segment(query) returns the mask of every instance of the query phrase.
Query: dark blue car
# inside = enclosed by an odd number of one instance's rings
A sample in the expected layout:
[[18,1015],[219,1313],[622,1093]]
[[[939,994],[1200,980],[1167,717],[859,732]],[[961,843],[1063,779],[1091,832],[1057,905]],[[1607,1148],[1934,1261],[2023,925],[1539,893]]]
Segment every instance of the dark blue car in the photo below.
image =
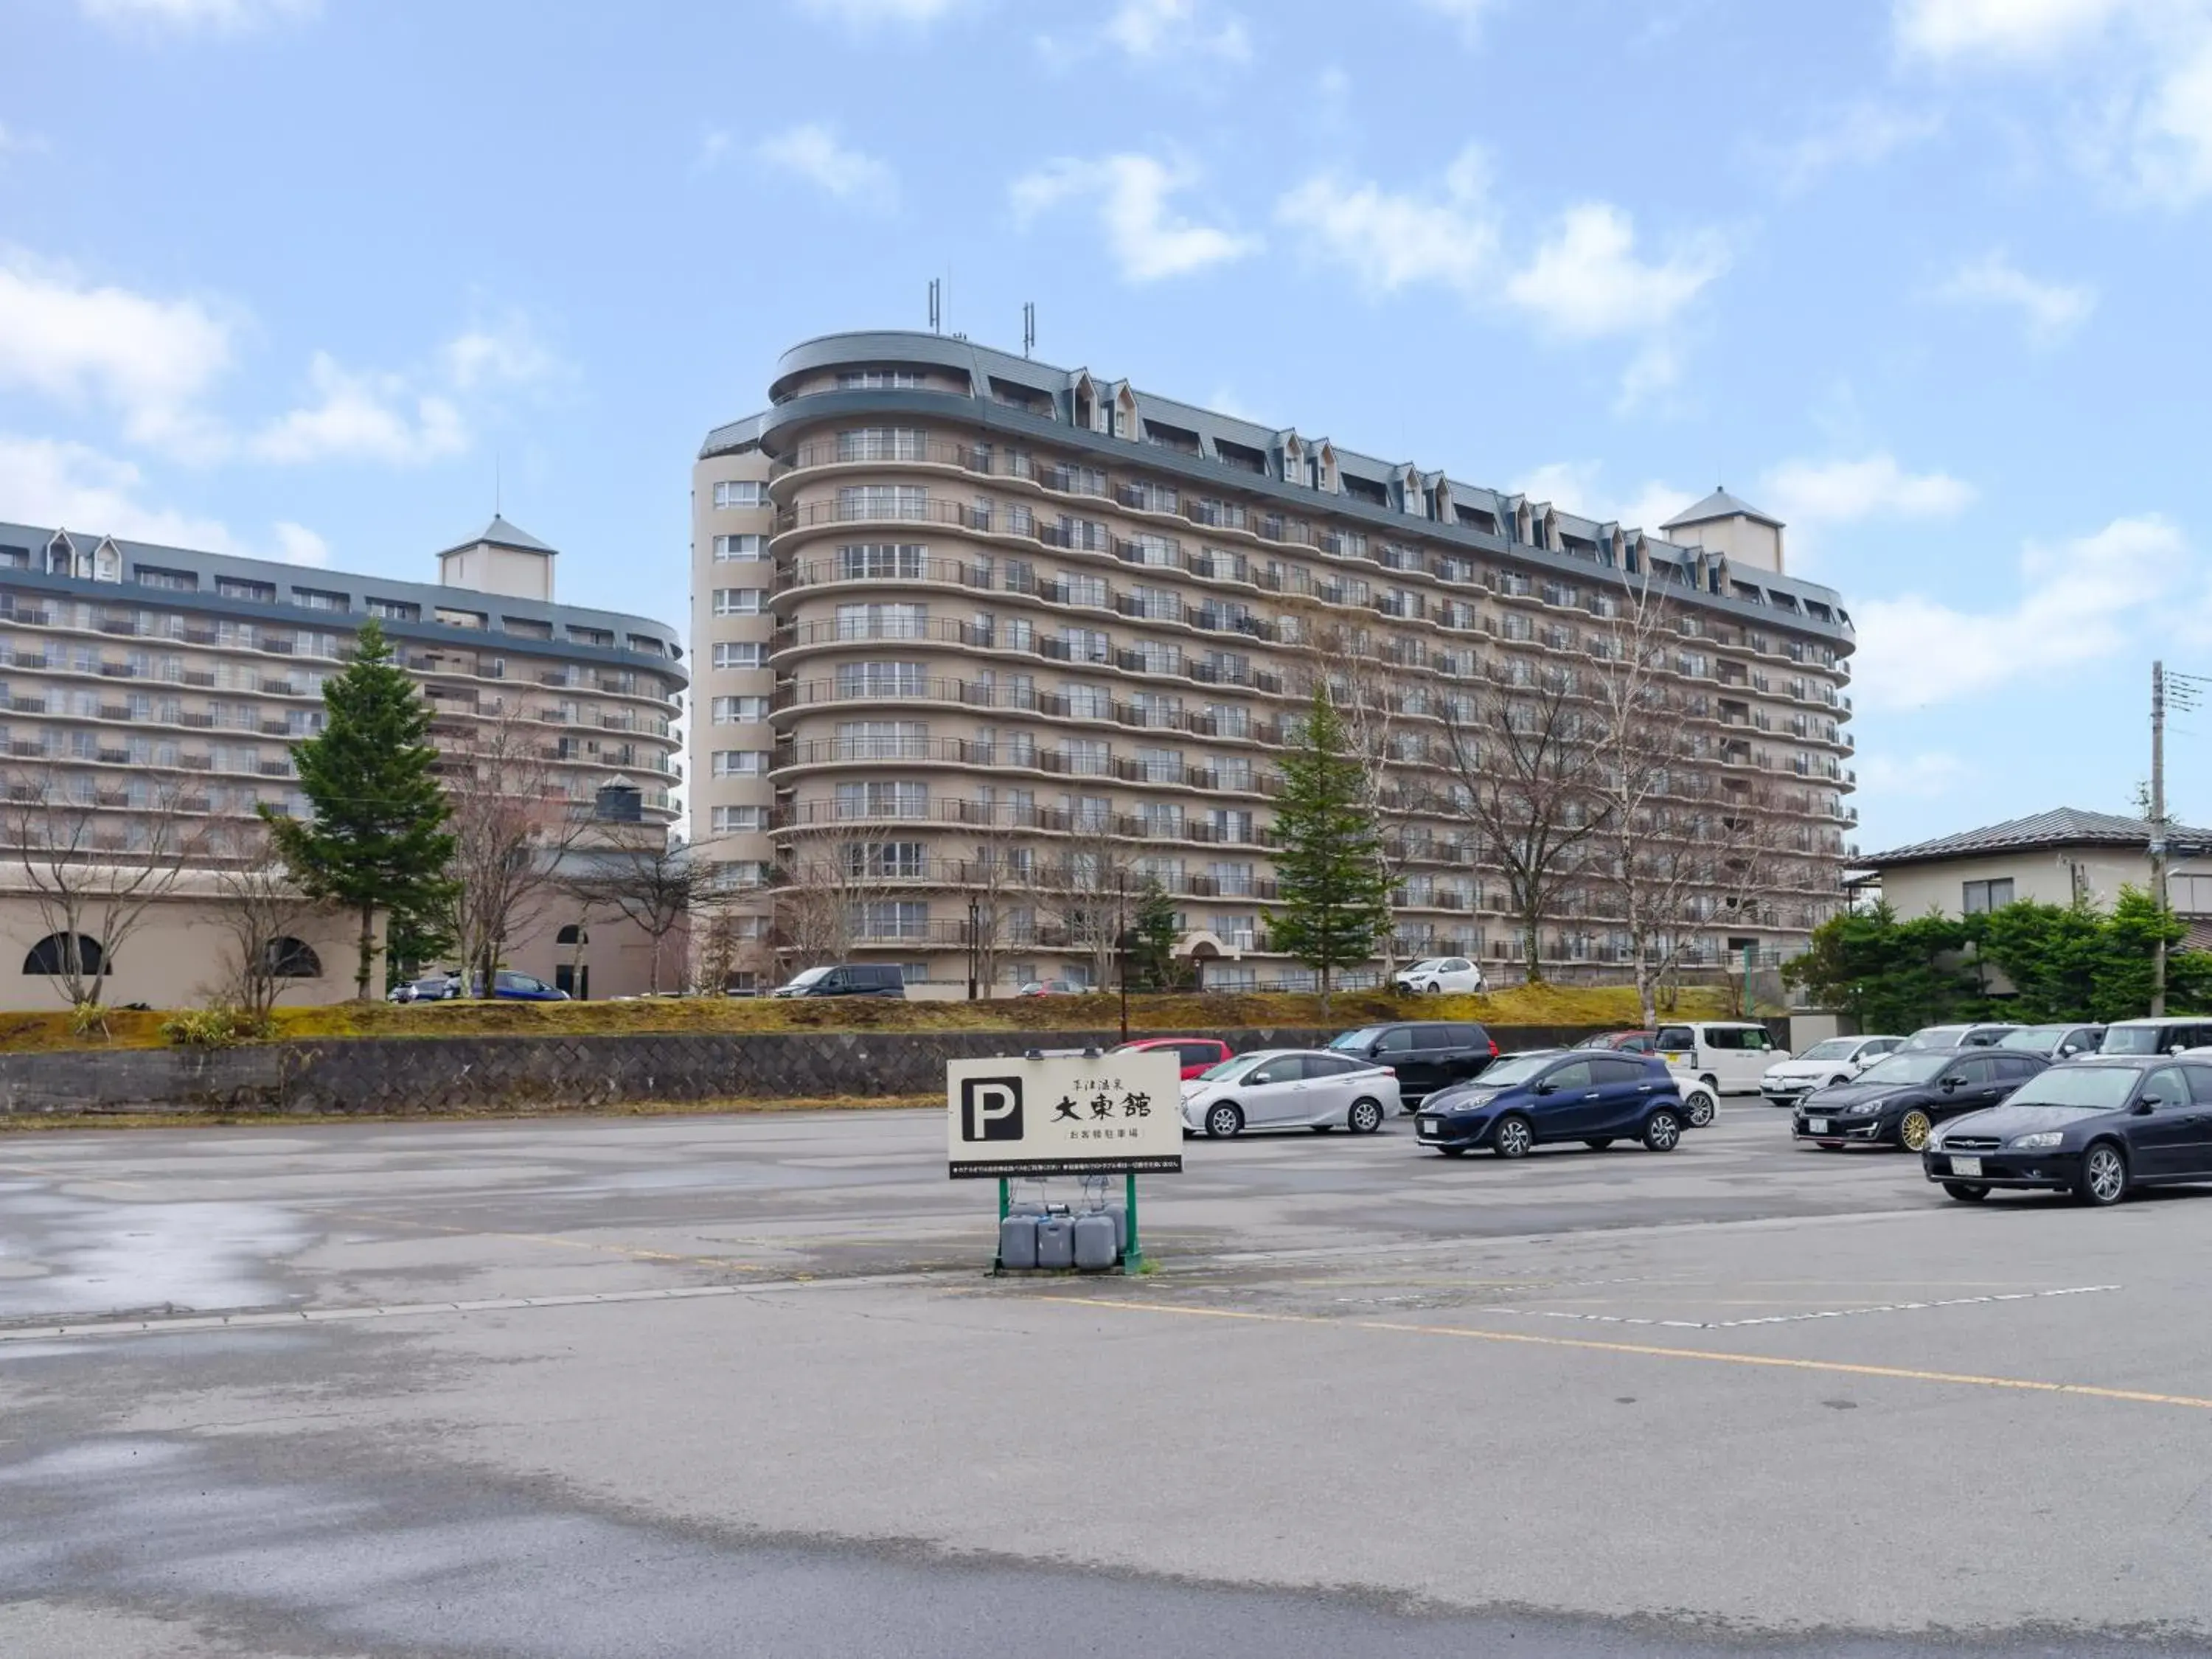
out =
[[1653,1152],[1670,1152],[1680,1141],[1686,1114],[1676,1081],[1661,1058],[1582,1049],[1510,1056],[1493,1064],[1478,1079],[1431,1096],[1415,1119],[1418,1141],[1450,1158],[1484,1146],[1502,1158],[1518,1158],[1540,1144],[1577,1141],[1601,1151],[1617,1139],[1634,1139]]

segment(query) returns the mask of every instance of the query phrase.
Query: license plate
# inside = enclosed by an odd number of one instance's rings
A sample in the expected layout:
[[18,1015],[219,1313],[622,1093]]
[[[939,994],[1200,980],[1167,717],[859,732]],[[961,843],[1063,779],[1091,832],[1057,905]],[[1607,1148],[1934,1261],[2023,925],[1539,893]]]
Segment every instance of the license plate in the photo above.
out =
[[1670,1063],[1687,1063],[1691,1057],[1686,1051],[1662,1051],[1662,1058]]
[[1808,1130],[1814,1134],[1824,1134],[1829,1132],[1829,1120],[1823,1118],[1812,1118],[1808,1121]]
[[1952,1175],[1959,1176],[1980,1176],[1983,1172],[1982,1159],[1978,1157],[1969,1157],[1953,1155],[1950,1158],[1950,1168]]
[[1419,1124],[1419,1133],[1425,1138],[1436,1138],[1438,1133],[1438,1121],[1431,1118],[1422,1118]]

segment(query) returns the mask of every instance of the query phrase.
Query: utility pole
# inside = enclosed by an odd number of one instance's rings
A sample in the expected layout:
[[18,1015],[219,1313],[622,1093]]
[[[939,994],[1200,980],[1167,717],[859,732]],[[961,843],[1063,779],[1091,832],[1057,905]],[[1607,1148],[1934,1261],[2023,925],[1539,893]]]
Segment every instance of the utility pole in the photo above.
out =
[[2166,677],[2161,660],[2152,665],[2150,820],[2148,848],[2152,881],[2152,894],[2160,932],[2155,941],[2149,1013],[2152,1018],[2162,1018],[2166,1012],[2167,948],[2164,933],[2168,902],[2166,871],[2167,855],[2164,781],[2164,732],[2166,712]]

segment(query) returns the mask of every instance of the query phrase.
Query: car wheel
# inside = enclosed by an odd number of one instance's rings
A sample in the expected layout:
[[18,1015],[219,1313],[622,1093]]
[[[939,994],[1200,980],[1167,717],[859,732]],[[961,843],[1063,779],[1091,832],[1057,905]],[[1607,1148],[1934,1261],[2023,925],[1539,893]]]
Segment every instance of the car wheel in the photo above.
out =
[[1848,1074],[1839,1074],[1830,1079],[1825,1086],[1834,1087],[1844,1086],[1852,1080]]
[[1357,1135],[1370,1134],[1378,1131],[1382,1121],[1382,1109],[1379,1103],[1372,1099],[1362,1098],[1352,1103],[1347,1112],[1346,1127],[1351,1133]]
[[1654,1111],[1647,1121],[1643,1133],[1643,1144],[1648,1150],[1664,1152],[1673,1151],[1679,1143],[1681,1132],[1680,1121],[1671,1109],[1662,1108]]
[[1685,1100],[1685,1115],[1690,1127],[1701,1128],[1711,1126],[1717,1115],[1717,1106],[1714,1097],[1701,1090],[1692,1091]]
[[1525,1157],[1534,1146],[1533,1128],[1526,1119],[1516,1115],[1508,1115],[1493,1127],[1491,1139],[1493,1153],[1503,1158],[1516,1159]]
[[1209,1109],[1206,1116],[1206,1133],[1212,1138],[1232,1138],[1242,1131],[1244,1122],[1241,1109],[1232,1103],[1220,1103]]
[[1709,1073],[1699,1078],[1698,1081],[1717,1097],[1719,1092],[1719,1089],[1717,1078]]
[[1443,994],[1443,988],[1440,982],[1432,982],[1424,988],[1425,993],[1428,994]]
[[2076,1194],[2083,1202],[2097,1206],[2107,1206],[2121,1202],[2129,1191],[2129,1173],[2125,1156],[2117,1146],[2108,1141],[2094,1144],[2085,1154]]
[[1932,1121],[1926,1112],[1918,1109],[1910,1109],[1900,1117],[1897,1131],[1899,1145],[1905,1151],[1915,1153],[1922,1152],[1926,1146],[1932,1130]]
[[1943,1190],[1951,1198],[1962,1202],[1978,1203],[1989,1197],[1990,1189],[1988,1186],[1968,1182],[1948,1182],[1943,1183]]
[[1614,1140],[1610,1137],[1586,1138],[1585,1145],[1592,1150],[1601,1152],[1608,1149]]

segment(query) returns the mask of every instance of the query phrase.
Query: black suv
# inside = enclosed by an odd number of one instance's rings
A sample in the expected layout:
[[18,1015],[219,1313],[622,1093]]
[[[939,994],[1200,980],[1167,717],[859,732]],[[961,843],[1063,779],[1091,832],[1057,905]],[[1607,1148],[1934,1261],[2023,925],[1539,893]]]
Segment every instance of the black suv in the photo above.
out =
[[1993,1106],[2016,1088],[2049,1068],[2049,1060],[2033,1053],[1991,1048],[1902,1049],[1884,1057],[1849,1081],[1820,1088],[1802,1097],[1793,1113],[1793,1137],[1832,1150],[1852,1145],[1887,1144],[1917,1153],[1927,1146],[1935,1125],[1950,1117]]
[[802,997],[868,996],[904,999],[905,994],[902,969],[898,964],[861,964],[819,967],[805,970],[769,994],[777,998]]
[[1498,1056],[1498,1047],[1480,1024],[1471,1022],[1414,1021],[1365,1027],[1340,1035],[1328,1045],[1330,1049],[1366,1059],[1391,1068],[1398,1078],[1401,1102],[1410,1107],[1431,1092],[1477,1076]]

